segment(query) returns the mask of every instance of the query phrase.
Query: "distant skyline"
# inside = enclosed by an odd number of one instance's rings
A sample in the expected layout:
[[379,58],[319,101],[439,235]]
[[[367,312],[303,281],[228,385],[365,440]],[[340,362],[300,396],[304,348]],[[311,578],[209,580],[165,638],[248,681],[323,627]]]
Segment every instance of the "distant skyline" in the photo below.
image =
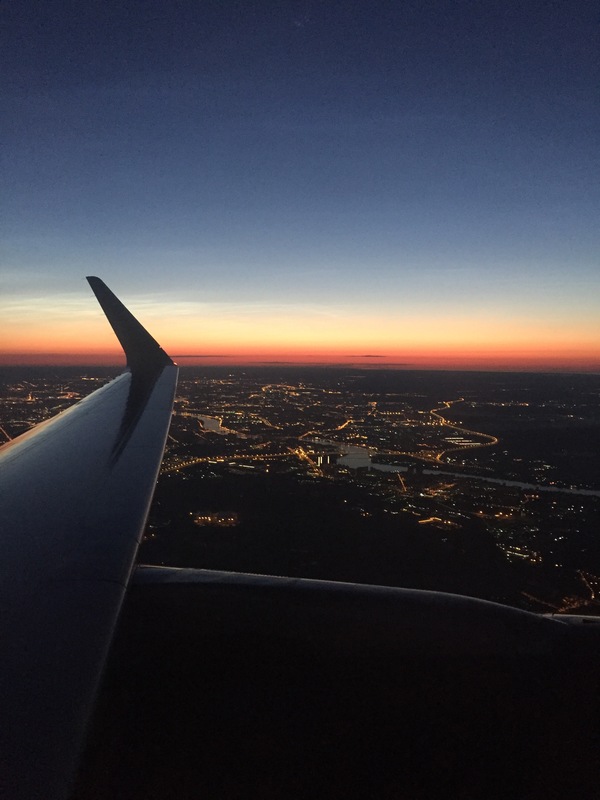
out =
[[0,363],[120,363],[123,357],[83,276],[100,275],[170,354],[204,356],[196,362],[234,364],[268,362],[392,364],[399,367],[600,371],[600,253],[598,143],[600,120],[597,18],[592,4],[561,2],[318,2],[202,2],[24,2],[5,7],[1,54],[3,76],[2,255],[0,266]]

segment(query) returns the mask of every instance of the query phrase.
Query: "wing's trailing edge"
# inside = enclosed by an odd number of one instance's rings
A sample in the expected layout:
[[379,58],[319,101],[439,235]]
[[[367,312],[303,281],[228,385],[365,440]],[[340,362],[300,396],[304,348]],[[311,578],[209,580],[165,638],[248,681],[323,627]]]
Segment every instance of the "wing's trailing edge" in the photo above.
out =
[[87,724],[147,516],[168,433],[178,369],[151,336],[98,278],[89,281],[126,352],[129,370],[56,417],[41,424],[0,448],[0,591],[2,598],[0,633],[3,651],[0,668],[0,794],[13,799],[41,797],[50,800],[69,798]]

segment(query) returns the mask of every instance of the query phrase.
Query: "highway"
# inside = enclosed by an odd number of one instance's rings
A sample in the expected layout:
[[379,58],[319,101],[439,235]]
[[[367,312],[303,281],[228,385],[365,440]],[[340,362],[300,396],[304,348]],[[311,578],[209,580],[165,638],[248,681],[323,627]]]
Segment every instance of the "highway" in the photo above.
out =
[[443,411],[460,402],[464,402],[464,398],[458,398],[457,400],[445,401],[441,407],[431,410],[430,414],[440,420],[443,425],[462,434],[466,434],[470,436],[474,436],[483,437],[489,441],[478,443],[471,443],[455,447],[447,448],[439,452],[435,457],[436,461],[441,462],[443,458],[447,453],[492,446],[498,443],[498,438],[494,436],[471,430],[449,423],[439,412]]

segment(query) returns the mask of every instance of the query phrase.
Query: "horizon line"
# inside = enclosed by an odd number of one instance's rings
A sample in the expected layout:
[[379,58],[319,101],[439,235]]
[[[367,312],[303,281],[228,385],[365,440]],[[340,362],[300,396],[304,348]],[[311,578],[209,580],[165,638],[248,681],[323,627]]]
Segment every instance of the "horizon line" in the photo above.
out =
[[[462,372],[577,375],[600,375],[600,365],[554,365],[548,364],[534,365],[502,364],[498,365],[466,364],[442,365],[438,364],[433,365],[405,362],[366,362],[314,361],[254,360],[245,362],[177,365],[184,369],[202,368],[251,369],[265,368],[332,369],[363,369],[370,372],[383,371],[428,372]],[[5,369],[33,368],[40,369],[55,368],[110,369],[123,371],[127,368],[124,361],[103,362],[83,361],[13,361],[7,362],[0,360],[0,370]]]

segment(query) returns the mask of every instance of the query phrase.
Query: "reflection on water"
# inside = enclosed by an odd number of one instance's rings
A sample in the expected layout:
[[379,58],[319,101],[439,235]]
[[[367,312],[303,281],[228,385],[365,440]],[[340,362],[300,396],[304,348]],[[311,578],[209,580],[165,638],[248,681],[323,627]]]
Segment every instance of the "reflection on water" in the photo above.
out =
[[222,420],[220,418],[209,416],[198,416],[198,418],[202,423],[205,430],[214,433],[222,435],[233,435],[240,439],[246,439],[247,437],[245,433],[239,432],[225,427],[221,425]]
[[200,416],[199,419],[202,423],[204,428],[208,431],[221,434],[228,432],[227,429],[223,428],[221,424],[221,420],[217,418],[213,417],[205,416]]
[[352,469],[364,468],[373,469],[386,472],[406,472],[409,467],[394,465],[372,463],[372,456],[377,454],[376,450],[368,447],[343,443],[315,438],[316,439],[310,439],[311,443],[325,445],[336,448],[342,454],[336,463],[340,466]]

